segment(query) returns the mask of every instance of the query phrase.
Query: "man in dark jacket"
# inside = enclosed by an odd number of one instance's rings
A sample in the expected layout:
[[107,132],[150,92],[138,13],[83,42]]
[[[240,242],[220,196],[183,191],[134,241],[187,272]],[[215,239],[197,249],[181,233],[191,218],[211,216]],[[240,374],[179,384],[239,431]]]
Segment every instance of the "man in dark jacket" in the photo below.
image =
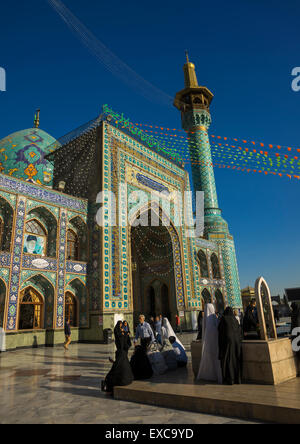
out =
[[65,323],[65,338],[66,338],[64,346],[65,350],[68,350],[68,348],[71,342],[71,331],[70,322],[68,318]]

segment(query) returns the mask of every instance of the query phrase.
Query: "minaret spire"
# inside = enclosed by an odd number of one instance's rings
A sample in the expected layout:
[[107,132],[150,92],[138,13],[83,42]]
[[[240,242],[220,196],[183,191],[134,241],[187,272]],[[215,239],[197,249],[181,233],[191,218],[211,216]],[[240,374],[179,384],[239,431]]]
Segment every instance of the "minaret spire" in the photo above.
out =
[[198,82],[196,74],[195,65],[189,61],[189,58],[188,51],[185,51],[186,57],[186,63],[184,66],[184,67],[185,87],[188,88],[199,87]]
[[211,123],[210,104],[213,98],[213,94],[205,87],[199,85],[197,79],[195,65],[189,61],[188,53],[186,54],[187,60],[184,66],[185,89],[177,93],[174,102],[175,107],[181,111],[183,129],[188,133],[190,144],[189,150],[192,162],[192,171],[194,187],[195,191],[204,191],[205,195],[205,208],[206,212],[213,211],[219,212],[219,210],[212,159],[208,136],[208,130]]
[[35,128],[39,128],[40,122],[40,109],[38,109],[35,114],[34,119],[34,126]]

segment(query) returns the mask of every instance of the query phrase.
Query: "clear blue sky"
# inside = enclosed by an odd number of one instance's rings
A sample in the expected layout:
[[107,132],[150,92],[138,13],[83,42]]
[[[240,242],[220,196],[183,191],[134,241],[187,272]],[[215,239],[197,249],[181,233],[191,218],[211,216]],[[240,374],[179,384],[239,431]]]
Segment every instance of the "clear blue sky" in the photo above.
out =
[[[143,77],[172,96],[183,86],[184,49],[189,50],[191,60],[196,64],[199,83],[210,88],[215,95],[211,110],[213,121],[211,131],[216,134],[285,145],[299,146],[300,94],[291,90],[291,72],[293,67],[300,66],[299,33],[300,3],[295,0],[268,0],[190,1],[164,0],[148,2],[137,0],[108,2],[92,0],[64,0],[66,4],[103,43]],[[41,106],[41,127],[55,137],[59,137],[98,115],[104,102],[137,122],[152,123],[180,129],[180,116],[175,108],[149,102],[110,74],[74,35],[45,0],[1,1],[0,64],[7,72],[7,93],[0,93],[0,139],[14,131],[32,126],[34,110]],[[218,170],[216,174],[220,205],[235,238],[242,287],[253,283],[260,274],[267,279],[274,294],[282,293],[285,287],[300,286],[300,237],[299,230],[300,208],[300,181]]]

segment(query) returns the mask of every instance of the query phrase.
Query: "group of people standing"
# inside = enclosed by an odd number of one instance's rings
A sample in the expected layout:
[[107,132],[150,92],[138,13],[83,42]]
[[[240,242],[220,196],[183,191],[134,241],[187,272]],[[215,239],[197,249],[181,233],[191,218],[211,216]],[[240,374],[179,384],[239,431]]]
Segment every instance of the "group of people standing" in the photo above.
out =
[[116,350],[116,354],[115,361],[112,361],[113,365],[110,371],[101,385],[101,390],[112,394],[114,386],[123,386],[130,385],[135,380],[149,379],[154,375],[159,375],[163,374],[169,370],[174,370],[180,367],[186,367],[188,360],[184,346],[177,337],[167,318],[157,317],[156,320],[150,319],[149,323],[145,321],[145,315],[140,315],[135,337],[133,341],[135,348],[133,354],[129,362],[128,353],[131,346],[132,346],[130,329],[127,322],[119,321],[115,327],[114,331]]
[[241,326],[231,306],[226,308],[224,314],[220,317],[216,314],[214,305],[210,303],[205,306],[204,316],[202,323],[202,356],[197,379],[216,382],[220,384],[226,384],[230,385],[237,384],[241,384],[242,378],[242,365],[243,361],[242,354],[242,341]]
[[[140,315],[139,321],[133,341],[135,348],[130,362],[128,358],[128,352],[132,345],[130,329],[127,322],[119,321],[114,330],[116,350],[116,357],[112,367],[102,384],[102,390],[112,393],[115,386],[123,386],[131,384],[135,380],[149,379],[154,375],[160,375],[169,370],[173,370],[187,365],[188,359],[184,346],[176,335],[167,317],[158,316],[146,322],[144,315]],[[243,362],[242,339],[259,339],[259,324],[255,300],[251,300],[243,317],[230,307],[226,308],[223,314],[216,313],[214,305],[210,303],[205,305],[205,310],[199,314],[198,323],[198,339],[202,339],[202,356],[197,379],[230,385],[242,383]],[[300,308],[295,304],[292,315],[292,328],[300,326]],[[176,319],[176,332],[178,329],[178,323]]]

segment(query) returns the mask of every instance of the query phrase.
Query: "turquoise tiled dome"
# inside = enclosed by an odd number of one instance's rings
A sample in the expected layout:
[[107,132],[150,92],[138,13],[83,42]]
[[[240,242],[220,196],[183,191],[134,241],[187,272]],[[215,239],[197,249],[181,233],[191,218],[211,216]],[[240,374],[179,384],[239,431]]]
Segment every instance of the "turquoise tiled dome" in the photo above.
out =
[[51,186],[53,178],[53,165],[45,159],[45,155],[49,153],[49,147],[55,145],[57,140],[39,128],[31,128],[11,134],[0,141],[0,172],[17,178],[43,185]]

